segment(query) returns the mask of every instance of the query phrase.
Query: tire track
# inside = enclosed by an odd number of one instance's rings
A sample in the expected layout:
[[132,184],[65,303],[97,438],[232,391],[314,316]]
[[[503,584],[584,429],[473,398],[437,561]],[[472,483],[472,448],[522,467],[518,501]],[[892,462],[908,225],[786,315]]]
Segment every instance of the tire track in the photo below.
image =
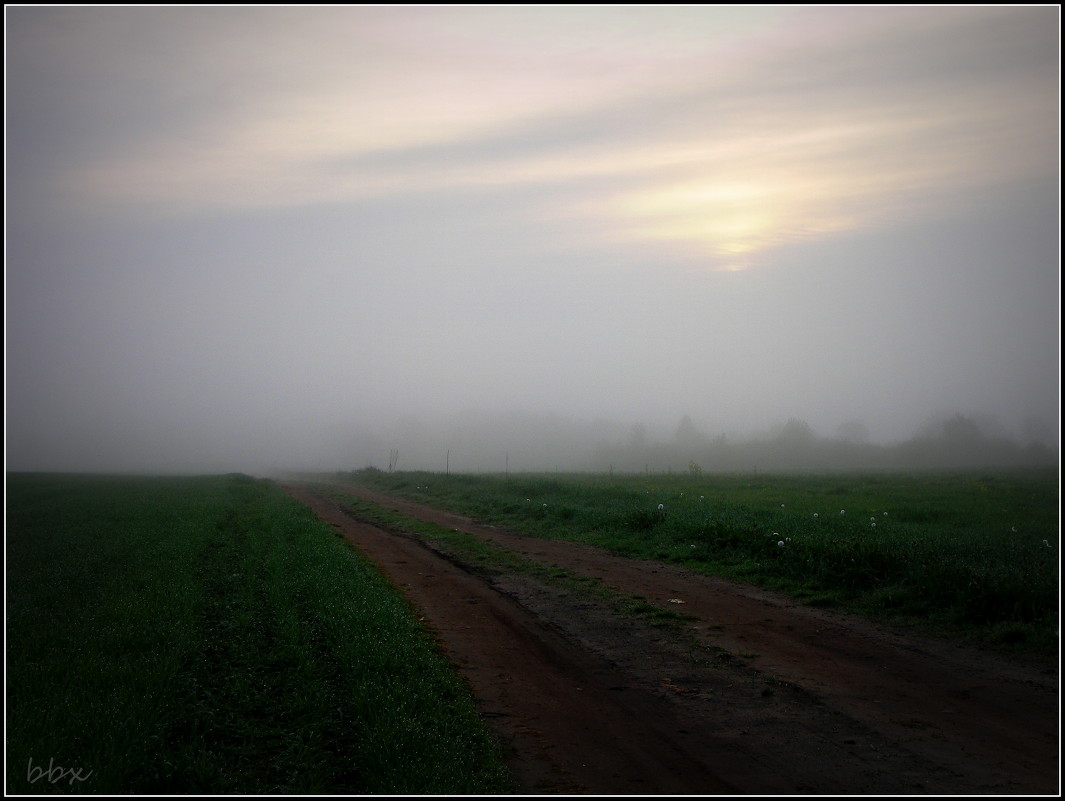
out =
[[[587,546],[520,536],[449,513],[350,486],[342,490],[407,515],[471,533],[530,559],[598,579],[615,590],[666,606],[670,599],[685,600],[682,610],[696,618],[686,632],[693,641],[722,652],[712,671],[694,669],[660,633],[634,627],[616,631],[573,598],[552,598],[550,591],[518,575],[496,576],[491,585],[441,558],[417,539],[360,528],[358,535],[347,531],[355,523],[337,504],[298,486],[289,490],[343,531],[361,550],[403,550],[379,565],[432,621],[445,650],[468,679],[489,718],[515,750],[515,769],[528,793],[539,785],[562,791],[661,793],[686,781],[687,793],[738,792],[965,792],[1056,793],[1058,777],[1057,681],[1054,675],[988,654],[888,631],[859,620],[801,606],[785,598],[669,566],[617,557]],[[576,757],[588,742],[623,758],[612,763],[604,755]],[[491,664],[480,664],[475,655],[490,642],[499,642]],[[595,726],[561,731],[565,719],[598,721]],[[656,745],[632,744],[634,731],[646,731]],[[685,765],[701,764],[700,773],[684,781]],[[467,606],[456,610],[446,601],[458,593]],[[481,622],[474,609],[496,618],[493,627]],[[604,709],[622,716],[605,722]],[[536,665],[527,677],[518,668]]]

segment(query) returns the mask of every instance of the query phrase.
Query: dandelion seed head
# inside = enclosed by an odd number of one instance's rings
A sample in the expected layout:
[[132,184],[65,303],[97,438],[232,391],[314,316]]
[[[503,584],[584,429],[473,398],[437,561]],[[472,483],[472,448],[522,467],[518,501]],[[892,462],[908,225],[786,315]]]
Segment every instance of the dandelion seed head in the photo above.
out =
[[777,547],[783,547],[785,546],[785,542],[783,541],[778,541],[777,545],[779,546]]
[[664,504],[661,504],[661,502],[658,506],[658,510],[660,511],[664,511]]

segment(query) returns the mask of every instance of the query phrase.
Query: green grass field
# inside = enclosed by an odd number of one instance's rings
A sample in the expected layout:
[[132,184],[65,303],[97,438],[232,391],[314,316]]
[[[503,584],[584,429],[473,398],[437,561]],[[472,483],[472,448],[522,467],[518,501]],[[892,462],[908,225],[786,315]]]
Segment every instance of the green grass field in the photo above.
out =
[[1057,472],[753,475],[445,475],[429,473],[390,473],[369,469],[336,477],[429,503],[539,536],[590,543],[623,555],[681,563],[698,570],[793,593],[807,601],[913,625],[975,644],[1043,655],[1055,654],[1058,646],[1060,494]]
[[506,792],[511,785],[496,746],[478,719],[467,690],[390,586],[327,527],[270,483],[245,477],[147,478],[8,474],[7,479],[7,793],[146,794],[461,794]]

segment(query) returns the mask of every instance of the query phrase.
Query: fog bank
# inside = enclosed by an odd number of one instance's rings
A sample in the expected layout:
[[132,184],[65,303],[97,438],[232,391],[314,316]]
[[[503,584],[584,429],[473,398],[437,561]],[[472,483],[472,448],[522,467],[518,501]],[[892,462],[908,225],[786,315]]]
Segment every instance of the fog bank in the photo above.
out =
[[954,469],[1052,467],[1058,463],[1058,447],[1049,439],[1050,427],[1030,419],[1022,432],[1013,435],[994,419],[980,419],[958,413],[930,418],[910,437],[894,443],[870,443],[868,429],[859,421],[849,420],[830,433],[820,434],[796,417],[752,434],[707,433],[685,415],[671,431],[610,421],[582,422],[556,415],[470,413],[432,424],[409,417],[384,430],[353,437],[347,469],[370,467],[387,470],[449,472],[539,472],[562,471],[681,473],[868,470]]
[[[465,470],[622,469],[724,469],[1018,462],[1031,441],[1057,449],[1060,414],[1060,8],[1037,6],[474,6],[126,7],[6,5],[5,420],[8,470],[223,472],[384,466],[397,448],[402,467]],[[925,436],[927,421],[959,415],[976,422],[978,437],[962,425]]]

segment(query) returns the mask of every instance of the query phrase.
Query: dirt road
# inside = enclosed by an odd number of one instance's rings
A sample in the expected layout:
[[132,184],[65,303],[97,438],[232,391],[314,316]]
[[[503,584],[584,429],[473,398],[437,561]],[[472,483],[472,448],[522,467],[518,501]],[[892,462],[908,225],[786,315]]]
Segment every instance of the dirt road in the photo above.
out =
[[[283,486],[361,551],[411,600],[470,686],[482,717],[498,734],[522,793],[668,794],[1059,794],[1059,702],[1057,665],[1024,662],[890,630],[868,622],[799,605],[787,598],[671,566],[617,557],[591,547],[516,535],[460,516],[353,487],[339,489],[402,513],[472,534],[535,563],[558,568],[605,593],[493,563],[487,568],[447,553],[412,534],[386,531],[364,522],[337,500],[307,484],[290,483]],[[618,613],[618,599],[633,599],[686,615],[672,626],[656,625],[654,617]]]

